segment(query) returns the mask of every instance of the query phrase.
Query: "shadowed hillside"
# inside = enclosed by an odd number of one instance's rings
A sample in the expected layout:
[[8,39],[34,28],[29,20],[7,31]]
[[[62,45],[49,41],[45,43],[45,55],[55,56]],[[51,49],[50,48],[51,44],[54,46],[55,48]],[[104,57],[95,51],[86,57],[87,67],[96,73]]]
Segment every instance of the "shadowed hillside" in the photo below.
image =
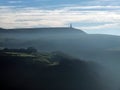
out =
[[106,90],[106,86],[105,88],[102,84],[102,81],[99,79],[101,78],[97,73],[96,71],[91,68],[97,68],[94,64],[86,62],[76,59],[73,58],[65,54],[61,53],[53,52],[55,53],[41,53],[33,52],[29,53],[21,52],[23,53],[17,51],[11,52],[10,50],[6,52],[7,51],[2,50],[0,53],[0,59],[1,57],[0,64],[0,72],[1,72],[0,76],[1,90],[11,90],[9,89],[16,90]]

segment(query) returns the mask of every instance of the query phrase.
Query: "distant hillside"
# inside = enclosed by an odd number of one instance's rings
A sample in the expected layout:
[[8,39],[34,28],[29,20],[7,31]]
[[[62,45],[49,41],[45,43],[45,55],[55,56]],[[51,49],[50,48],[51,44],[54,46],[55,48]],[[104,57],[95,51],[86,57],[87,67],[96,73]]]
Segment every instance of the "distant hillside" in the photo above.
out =
[[44,33],[72,33],[70,32],[74,33],[74,32],[78,33],[87,34],[83,31],[75,28],[70,27],[72,28],[68,27],[52,27],[54,28],[50,27],[48,28],[28,28],[14,29],[2,29],[1,27],[0,32],[7,33],[39,33],[37,32]]
[[[102,60],[107,59],[105,58],[113,59],[109,57],[117,57],[118,61],[120,57],[118,54],[114,54],[116,49],[119,50],[116,52],[119,52],[120,44],[120,37],[118,36],[109,35],[93,34],[87,34],[81,30],[80,30],[73,28],[67,27],[69,28],[60,27],[62,28],[56,27],[58,28],[37,28],[19,29],[11,29],[7,30],[3,29],[0,30],[0,48],[5,48],[3,47],[12,48],[24,48],[33,46],[34,47],[39,51],[48,52],[57,51],[61,51],[76,57],[85,58],[86,60],[91,59],[93,59],[92,60],[97,58],[100,59],[101,57],[101,55],[104,56]],[[102,53],[107,53],[105,54]],[[113,53],[112,55],[110,54]]]

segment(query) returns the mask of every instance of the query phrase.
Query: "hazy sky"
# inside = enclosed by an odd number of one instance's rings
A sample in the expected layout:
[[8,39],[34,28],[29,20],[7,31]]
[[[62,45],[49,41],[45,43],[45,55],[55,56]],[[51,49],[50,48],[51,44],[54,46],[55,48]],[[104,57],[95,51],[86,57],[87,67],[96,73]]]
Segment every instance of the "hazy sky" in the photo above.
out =
[[41,27],[50,27],[63,26],[67,26],[71,23],[72,23],[74,27],[79,28],[89,33],[98,33],[111,34],[120,35],[120,0],[0,0],[0,27],[5,28],[14,28]]

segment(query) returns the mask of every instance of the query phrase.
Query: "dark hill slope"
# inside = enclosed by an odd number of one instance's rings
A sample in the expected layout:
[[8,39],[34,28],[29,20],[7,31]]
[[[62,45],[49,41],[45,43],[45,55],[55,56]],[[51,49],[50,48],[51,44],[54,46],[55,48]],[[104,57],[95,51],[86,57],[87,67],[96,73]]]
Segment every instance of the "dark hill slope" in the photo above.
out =
[[[53,53],[49,54],[32,54],[18,53],[14,52],[10,53],[2,53],[1,51],[0,56],[0,80],[1,85],[0,89],[3,90],[46,90],[106,90],[105,86],[104,88],[103,86],[101,82],[102,82],[100,78],[101,78],[97,73],[96,69],[97,70],[98,66],[93,65],[87,62],[81,61],[70,57],[63,54],[57,54]],[[54,64],[52,63],[53,61],[54,63]],[[94,67],[96,70],[95,69],[93,70]],[[50,58],[51,56],[51,60]]]

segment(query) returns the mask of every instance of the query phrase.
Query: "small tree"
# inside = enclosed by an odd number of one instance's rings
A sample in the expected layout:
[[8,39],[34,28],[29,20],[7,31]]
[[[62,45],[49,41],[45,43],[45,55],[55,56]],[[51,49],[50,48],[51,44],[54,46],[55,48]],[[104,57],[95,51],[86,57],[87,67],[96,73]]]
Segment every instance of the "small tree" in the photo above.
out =
[[4,48],[3,51],[9,51],[9,49],[8,48]]

